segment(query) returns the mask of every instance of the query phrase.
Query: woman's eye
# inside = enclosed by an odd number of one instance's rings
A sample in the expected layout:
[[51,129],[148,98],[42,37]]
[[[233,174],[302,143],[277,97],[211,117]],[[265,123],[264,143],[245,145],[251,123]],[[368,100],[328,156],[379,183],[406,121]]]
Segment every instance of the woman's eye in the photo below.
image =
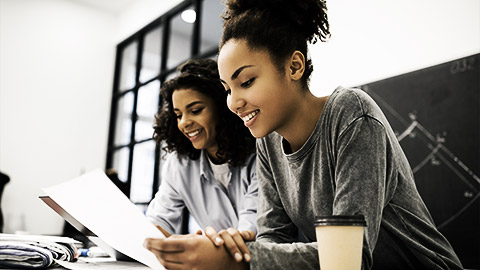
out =
[[245,82],[241,84],[241,87],[246,88],[250,87],[253,82],[254,82],[255,78],[252,78],[250,79]]
[[180,115],[176,115],[177,120],[178,119],[181,119],[182,115],[178,114]]
[[198,114],[204,109],[202,108],[198,109],[194,109],[191,111],[193,115],[194,114]]

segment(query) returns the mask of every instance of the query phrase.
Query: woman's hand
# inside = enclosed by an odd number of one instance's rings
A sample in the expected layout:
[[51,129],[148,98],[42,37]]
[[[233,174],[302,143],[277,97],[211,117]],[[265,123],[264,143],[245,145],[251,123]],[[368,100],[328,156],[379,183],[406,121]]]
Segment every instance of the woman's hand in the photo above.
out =
[[248,264],[244,263],[238,263],[233,260],[224,247],[217,247],[213,245],[209,238],[198,234],[198,231],[196,234],[184,235],[174,235],[167,238],[159,239],[155,239],[149,238],[145,240],[144,246],[155,255],[165,268],[174,270],[177,269],[207,269],[211,270],[220,269],[248,269]]
[[247,247],[245,243],[247,241],[255,241],[255,233],[249,230],[245,231],[240,231],[234,228],[229,228],[221,231],[217,233],[214,228],[209,226],[205,229],[205,233],[208,238],[213,242],[215,246],[219,247],[224,245],[230,254],[236,262],[241,262],[244,258],[246,262],[251,262],[251,256]]

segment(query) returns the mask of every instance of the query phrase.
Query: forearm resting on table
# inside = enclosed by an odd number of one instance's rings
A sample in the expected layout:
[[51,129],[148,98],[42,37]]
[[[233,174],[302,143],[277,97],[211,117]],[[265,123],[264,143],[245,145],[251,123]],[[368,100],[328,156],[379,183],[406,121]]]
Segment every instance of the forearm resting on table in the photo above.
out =
[[218,247],[224,246],[236,262],[240,262],[243,260],[250,263],[251,256],[245,243],[247,241],[251,241],[255,240],[255,232],[250,230],[246,231],[240,231],[234,228],[229,228],[225,230],[222,230],[217,233],[213,227],[209,226],[205,230],[205,235]]
[[235,262],[224,246],[216,247],[209,238],[201,235],[175,235],[165,239],[146,239],[144,244],[147,249],[154,253],[158,260],[168,269],[247,269],[249,268],[248,264],[243,262],[239,263]]
[[282,244],[264,241],[258,241],[256,242],[248,242],[247,245],[252,256],[250,264],[250,269],[266,269],[264,270],[273,269],[284,269],[288,270],[295,269],[300,269],[304,270],[313,269],[319,269],[317,242],[307,243],[282,243]]

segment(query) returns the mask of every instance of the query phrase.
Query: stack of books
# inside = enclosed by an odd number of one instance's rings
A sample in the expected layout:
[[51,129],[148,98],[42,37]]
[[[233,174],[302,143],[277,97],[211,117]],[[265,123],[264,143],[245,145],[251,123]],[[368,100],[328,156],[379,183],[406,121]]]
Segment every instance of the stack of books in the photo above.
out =
[[39,235],[27,235],[5,234],[0,234],[0,268],[46,268],[52,265],[58,260],[71,262],[76,259],[77,249],[76,245],[80,244],[80,242],[68,237],[45,236]]

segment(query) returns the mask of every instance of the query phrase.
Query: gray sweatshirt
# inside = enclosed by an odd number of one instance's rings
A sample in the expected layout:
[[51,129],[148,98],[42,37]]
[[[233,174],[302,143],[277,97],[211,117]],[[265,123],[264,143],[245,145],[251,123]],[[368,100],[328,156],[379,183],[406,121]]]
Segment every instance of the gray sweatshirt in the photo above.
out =
[[437,230],[429,213],[416,188],[412,171],[397,139],[385,116],[373,100],[363,90],[338,87],[328,99],[314,130],[302,147],[294,153],[286,154],[284,144],[288,144],[279,134],[274,132],[257,141],[257,170],[259,185],[259,202],[257,215],[258,241],[247,243],[252,255],[251,269],[319,269],[316,238],[313,224],[315,216],[363,214],[367,222],[365,231],[362,261],[362,269],[393,269],[397,268],[428,269],[462,269],[461,263],[445,237]]

